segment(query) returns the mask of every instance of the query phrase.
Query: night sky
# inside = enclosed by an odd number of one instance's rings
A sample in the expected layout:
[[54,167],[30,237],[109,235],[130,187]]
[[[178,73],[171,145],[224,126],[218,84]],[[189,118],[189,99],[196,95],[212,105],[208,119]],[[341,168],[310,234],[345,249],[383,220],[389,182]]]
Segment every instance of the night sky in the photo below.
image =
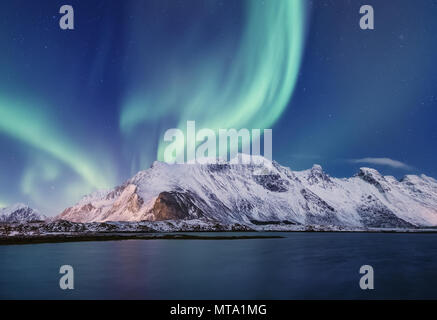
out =
[[[118,185],[162,156],[164,131],[171,128],[183,128],[188,120],[195,120],[198,128],[273,128],[273,159],[295,170],[307,169],[317,162],[332,176],[351,176],[363,165],[400,178],[407,174],[424,174],[437,177],[437,1],[318,0],[314,1],[284,0],[99,0],[41,0],[0,1],[0,207],[19,202],[26,203],[49,215],[54,215],[89,192]],[[72,5],[75,11],[75,30],[60,30],[58,9],[65,4]],[[359,8],[365,4],[373,5],[375,12],[375,30],[361,30]]]

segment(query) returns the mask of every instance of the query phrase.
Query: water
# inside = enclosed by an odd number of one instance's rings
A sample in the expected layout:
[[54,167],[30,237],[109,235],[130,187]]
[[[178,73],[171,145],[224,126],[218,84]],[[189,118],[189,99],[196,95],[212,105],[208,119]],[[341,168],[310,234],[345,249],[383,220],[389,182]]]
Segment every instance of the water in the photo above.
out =
[[[437,298],[437,234],[313,233],[273,233],[286,238],[280,239],[222,240],[137,240],[0,246],[0,299],[7,299],[179,299],[419,299]],[[66,264],[74,266],[75,275],[75,290],[64,291],[59,288],[59,267]],[[359,267],[366,264],[373,266],[375,274],[375,289],[363,291],[359,286]]]

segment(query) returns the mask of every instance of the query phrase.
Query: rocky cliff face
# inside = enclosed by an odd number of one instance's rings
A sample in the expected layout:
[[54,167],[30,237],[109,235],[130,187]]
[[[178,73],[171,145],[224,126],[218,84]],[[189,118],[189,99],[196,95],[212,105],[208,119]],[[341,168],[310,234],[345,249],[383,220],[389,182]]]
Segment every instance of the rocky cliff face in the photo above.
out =
[[24,223],[42,221],[46,220],[47,218],[39,213],[39,212],[23,204],[17,204],[6,208],[0,209],[0,223]]
[[171,165],[155,162],[151,168],[140,172],[120,186],[110,191],[97,193],[86,197],[76,205],[66,210],[56,218],[75,222],[142,221],[187,220],[201,219],[205,221],[213,221],[223,224],[241,224],[260,229],[269,224],[365,227],[408,228],[418,226],[437,226],[437,181],[424,175],[418,176],[407,176],[399,181],[390,176],[384,176],[374,169],[362,168],[354,177],[343,179],[329,177],[318,164],[306,171],[293,171],[274,162],[269,171],[261,170],[258,164],[233,164],[222,162],[217,164]]

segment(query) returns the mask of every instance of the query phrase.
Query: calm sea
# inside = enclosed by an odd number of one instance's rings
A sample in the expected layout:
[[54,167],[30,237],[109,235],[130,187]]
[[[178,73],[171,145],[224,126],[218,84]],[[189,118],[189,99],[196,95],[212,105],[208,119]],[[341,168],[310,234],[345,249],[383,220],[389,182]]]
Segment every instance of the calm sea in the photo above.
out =
[[[286,238],[280,239],[222,240],[137,240],[0,246],[0,299],[238,299],[398,299],[437,298],[437,234],[330,233],[273,233]],[[62,291],[59,286],[59,268],[63,265],[71,265],[74,269],[75,290]],[[359,285],[360,275],[359,270],[362,265],[371,265],[374,270],[374,290],[361,290]],[[202,233],[211,236],[215,233]]]

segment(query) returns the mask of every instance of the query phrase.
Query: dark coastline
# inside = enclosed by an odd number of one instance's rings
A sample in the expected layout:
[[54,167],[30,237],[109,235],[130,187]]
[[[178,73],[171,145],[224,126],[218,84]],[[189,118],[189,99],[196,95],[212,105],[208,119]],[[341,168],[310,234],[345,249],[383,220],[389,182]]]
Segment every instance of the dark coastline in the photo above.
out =
[[284,238],[281,236],[267,236],[263,235],[243,236],[225,236],[227,235],[210,236],[179,234],[146,234],[148,235],[131,233],[123,234],[110,234],[100,233],[94,234],[72,234],[50,235],[26,236],[6,236],[0,237],[0,245],[40,244],[47,243],[83,242],[100,241],[111,241],[134,240],[237,240],[260,239],[275,239]]
[[[18,245],[35,244],[56,243],[79,242],[108,241],[139,240],[239,240],[262,239],[280,239],[285,237],[280,235],[225,235],[236,231],[180,231],[181,232],[159,233],[152,232],[150,233],[126,232],[113,233],[111,232],[97,232],[61,234],[29,235],[0,236],[0,246],[7,245]],[[353,230],[272,230],[265,232],[273,233],[277,233],[281,232],[286,233],[376,233],[399,234],[432,234],[437,233],[437,230],[433,228],[422,228],[424,229],[402,230],[387,229]],[[213,236],[207,236],[200,234],[204,232],[213,233],[218,234]],[[263,231],[237,231],[243,233],[260,233]]]

